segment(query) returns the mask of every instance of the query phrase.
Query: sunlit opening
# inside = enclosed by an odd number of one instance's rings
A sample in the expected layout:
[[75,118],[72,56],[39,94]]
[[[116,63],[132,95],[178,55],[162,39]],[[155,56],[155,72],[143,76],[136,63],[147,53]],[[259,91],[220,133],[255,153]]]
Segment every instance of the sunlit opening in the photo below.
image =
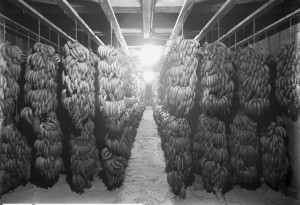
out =
[[141,50],[139,54],[139,59],[140,63],[144,66],[150,66],[156,64],[159,59],[162,53],[162,47],[160,46],[156,46],[149,44],[142,46]]
[[154,81],[155,73],[151,71],[145,71],[143,74],[143,78],[147,84],[148,84],[152,83],[153,79]]

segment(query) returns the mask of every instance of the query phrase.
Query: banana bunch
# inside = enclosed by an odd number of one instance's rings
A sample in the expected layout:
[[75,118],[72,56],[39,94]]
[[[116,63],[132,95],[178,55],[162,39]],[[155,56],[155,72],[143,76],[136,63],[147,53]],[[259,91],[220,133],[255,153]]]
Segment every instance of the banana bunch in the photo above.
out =
[[198,61],[197,57],[199,52],[200,45],[198,41],[194,40],[185,39],[181,36],[174,40],[171,46],[171,51],[169,55],[167,60],[171,63],[163,68],[165,70],[162,74],[166,77],[164,81],[160,82],[162,83],[163,91],[166,95],[164,102],[167,107],[169,112],[177,116],[186,116],[193,109],[195,96],[195,89],[197,81],[197,76],[196,72],[198,65]]
[[57,97],[57,73],[58,67],[57,63],[61,60],[57,56],[53,47],[37,42],[27,54],[25,77],[25,83],[24,87],[25,93],[25,102],[28,106],[21,111],[21,117],[32,126],[36,139],[34,143],[35,157],[35,166],[46,180],[52,180],[57,178],[62,168],[63,163],[61,158],[62,148],[62,134],[59,121],[58,120],[55,112],[58,104]]
[[235,175],[240,182],[250,184],[256,180],[258,176],[258,172],[257,168],[259,156],[258,155],[259,142],[257,134],[257,123],[253,121],[247,116],[244,113],[240,112],[235,117],[230,127],[231,133],[229,143],[230,141],[230,155],[231,153],[230,163]]
[[222,42],[216,42],[211,44],[206,44],[204,48],[202,64],[200,71],[200,101],[199,103],[201,108],[206,112],[213,114],[219,113],[224,114],[228,113],[231,106],[233,94],[234,89],[235,85],[233,81],[234,70],[233,66],[231,62],[231,52]]
[[94,79],[95,69],[92,64],[96,62],[91,61],[90,54],[89,50],[84,47],[77,42],[72,43],[68,41],[63,48],[65,57],[63,61],[65,68],[63,75],[63,81],[66,88],[62,92],[62,101],[64,106],[68,111],[77,129],[82,129],[84,121],[90,116],[94,116],[95,112],[94,106],[95,100],[94,96],[95,94]]
[[[48,114],[45,122],[37,122],[36,126],[34,119],[33,122],[34,130],[38,129],[37,134],[37,139],[34,144],[34,148],[36,153],[36,160],[35,165],[38,170],[40,170],[42,176],[44,176],[46,180],[51,180],[56,178],[59,174],[62,169],[62,164],[63,164],[61,156],[62,150],[62,134],[59,121],[56,116],[55,112],[52,111]],[[34,127],[37,126],[37,128]]]
[[185,186],[183,182],[183,177],[181,173],[176,171],[170,171],[167,176],[167,180],[172,189],[172,192],[181,197],[179,198],[185,199],[186,197],[186,190]]
[[99,94],[100,92],[102,96],[107,96],[109,97],[111,101],[117,101],[123,99],[125,92],[125,85],[124,81],[120,79],[115,77],[111,79],[103,76],[103,77],[100,78],[98,83],[99,85]]
[[298,120],[298,116],[300,105],[300,73],[300,44],[296,42],[292,42],[282,46],[277,50],[276,55],[276,61],[277,65],[276,70],[276,92],[275,90],[276,97],[280,105],[286,110],[286,114],[294,121]]
[[2,187],[5,185],[11,189],[16,187],[21,179],[29,180],[31,171],[30,163],[31,157],[31,151],[27,144],[26,139],[20,133],[14,124],[7,124],[4,128],[2,135],[1,153],[0,162],[1,160],[0,167],[0,186]]
[[22,51],[19,47],[10,45],[9,43],[0,44],[0,105],[4,116],[8,116],[10,114],[14,112],[15,101],[20,91],[19,86],[17,82],[20,76],[21,68],[20,64],[22,59]]
[[197,129],[193,136],[193,144],[192,146],[193,156],[195,163],[195,171],[201,173],[203,177],[204,182],[204,186],[208,192],[215,191],[223,191],[229,181],[228,160],[228,150],[227,152],[228,145],[226,135],[226,130],[224,122],[215,117],[209,116],[203,113],[199,117],[199,121]]
[[91,184],[93,177],[97,171],[99,164],[99,160],[98,151],[95,145],[96,143],[95,138],[93,134],[94,133],[95,125],[93,121],[89,117],[87,121],[84,125],[81,131],[81,135],[75,137],[72,133],[71,138],[69,144],[71,157],[70,162],[71,162],[72,178],[72,183],[77,193],[83,193],[84,188],[89,188],[93,185]]
[[262,158],[263,172],[263,176],[266,182],[271,185],[275,189],[277,189],[280,183],[285,183],[286,176],[289,169],[290,165],[288,157],[288,152],[286,142],[287,138],[286,133],[284,128],[284,124],[281,118],[277,116],[277,121],[271,123],[269,127],[262,133],[262,137],[260,139],[260,143],[262,150],[263,155]]
[[270,103],[268,98],[271,91],[271,86],[269,82],[270,77],[270,73],[268,65],[268,61],[270,58],[270,54],[267,50],[262,48],[258,49],[255,49],[251,47],[247,47],[242,49],[237,52],[235,61],[237,68],[236,74],[238,83],[238,90],[239,100],[243,110],[246,114],[258,117],[262,116],[264,112],[268,110]]

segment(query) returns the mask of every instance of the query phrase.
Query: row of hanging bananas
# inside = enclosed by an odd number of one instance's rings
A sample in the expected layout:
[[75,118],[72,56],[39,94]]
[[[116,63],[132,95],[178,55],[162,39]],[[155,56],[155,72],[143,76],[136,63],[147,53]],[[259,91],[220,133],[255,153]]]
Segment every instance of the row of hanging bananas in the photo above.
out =
[[1,148],[0,185],[2,187],[7,187],[11,189],[16,187],[22,179],[28,180],[31,172],[30,162],[31,158],[31,151],[28,146],[26,138],[20,134],[19,130],[15,125],[16,121],[13,119],[13,115],[18,95],[20,91],[19,86],[17,82],[20,76],[21,68],[20,64],[22,59],[22,51],[19,47],[10,45],[9,43],[0,44],[0,103],[1,117],[3,129],[1,134],[2,140]]
[[288,157],[287,142],[286,144],[287,138],[286,133],[284,128],[284,124],[281,118],[277,116],[277,121],[271,123],[267,129],[262,134],[260,139],[260,143],[262,151],[262,156],[263,176],[266,182],[271,185],[275,189],[277,189],[280,183],[285,183],[285,181],[290,165]]
[[195,163],[195,171],[202,174],[205,189],[209,192],[214,191],[223,191],[228,184],[229,180],[229,172],[228,167],[229,163],[228,157],[229,155],[227,150],[228,146],[226,135],[226,130],[224,122],[220,121],[217,117],[213,117],[203,113],[199,117],[197,129],[193,136],[193,141],[192,150],[193,156]]
[[201,67],[200,72],[200,103],[199,101],[200,107],[210,114],[214,114],[218,113],[225,114],[229,113],[232,102],[234,88],[235,86],[233,80],[234,70],[233,66],[231,62],[231,52],[223,43],[219,42],[209,44],[205,44],[202,52],[203,58]]
[[95,80],[95,68],[97,65],[98,57],[89,50],[77,42],[72,43],[68,41],[63,47],[64,55],[63,63],[65,68],[63,74],[63,81],[65,88],[62,92],[62,102],[73,122],[77,130],[80,131],[80,136],[75,136],[72,132],[69,144],[71,157],[72,185],[77,193],[83,193],[84,189],[92,186],[91,182],[98,169],[99,154],[96,145],[94,133],[95,125],[92,119],[95,113],[95,88],[94,84]]
[[70,150],[71,159],[70,160],[71,164],[72,176],[72,184],[74,188],[77,193],[83,193],[84,188],[89,188],[93,185],[91,183],[93,178],[97,171],[99,166],[99,155],[98,150],[95,145],[96,143],[94,135],[95,125],[91,118],[88,118],[87,122],[83,126],[80,136],[75,136],[72,134],[69,144]]
[[195,89],[197,81],[197,75],[196,73],[198,65],[198,55],[200,51],[200,46],[199,42],[195,40],[183,39],[183,35],[175,39],[172,44],[170,53],[167,60],[171,63],[171,67],[164,68],[167,69],[165,74],[167,78],[166,77],[163,87],[166,89],[164,90],[166,97],[165,104],[169,112],[177,116],[187,116],[194,106],[195,93]]
[[130,65],[129,60],[127,56],[111,46],[100,46],[98,49],[98,55],[101,59],[98,65],[98,71],[99,75],[98,78],[99,94],[98,98],[100,103],[99,109],[103,112],[108,130],[108,133],[105,140],[106,147],[101,151],[104,167],[108,180],[108,185],[115,187],[119,185],[123,182],[125,172],[127,165],[127,161],[130,157],[132,144],[136,134],[136,129],[141,117],[143,107],[133,95],[133,91],[134,87],[129,85],[134,79]]
[[235,57],[236,58],[235,62],[237,68],[236,75],[238,83],[238,90],[239,100],[243,110],[247,114],[253,116],[258,117],[262,116],[264,112],[268,110],[270,103],[268,98],[271,91],[271,86],[269,82],[270,77],[270,73],[268,65],[268,62],[270,58],[270,54],[265,48],[255,49],[249,46],[245,48],[238,50]]
[[247,116],[243,112],[239,112],[235,117],[230,127],[231,134],[229,138],[229,144],[230,142],[229,148],[231,157],[230,162],[232,168],[235,176],[239,182],[247,184],[253,184],[258,177],[258,172],[257,167],[259,158],[258,154],[259,142],[257,134],[257,123],[253,121]]
[[35,157],[35,166],[46,180],[52,180],[58,177],[59,174],[62,169],[62,160],[61,156],[62,150],[62,134],[59,121],[58,120],[55,112],[58,104],[57,97],[57,74],[59,58],[55,53],[55,51],[53,47],[37,42],[27,54],[25,77],[26,82],[24,86],[25,96],[25,102],[28,106],[21,111],[21,118],[27,121],[32,126],[36,139],[34,143]]
[[11,189],[16,187],[19,183],[19,181],[23,179],[28,180],[30,176],[31,170],[30,164],[31,156],[31,151],[27,144],[26,139],[20,133],[17,128],[14,124],[7,124],[4,128],[2,135],[3,140],[1,145],[2,147],[0,169],[0,186],[2,187],[6,186]]
[[94,94],[95,93],[94,80],[95,68],[91,65],[91,61],[90,54],[89,50],[84,47],[77,42],[72,43],[68,41],[63,48],[64,52],[64,56],[63,63],[65,67],[63,74],[63,81],[65,88],[62,92],[62,102],[65,108],[68,110],[69,114],[77,129],[82,129],[84,121],[90,116],[94,116],[95,112],[94,105],[95,101]]
[[276,55],[276,60],[277,66],[276,71],[276,97],[279,103],[285,110],[287,115],[294,121],[298,120],[298,115],[300,107],[300,98],[299,100],[300,94],[300,44],[297,42],[292,42],[282,46],[277,50]]

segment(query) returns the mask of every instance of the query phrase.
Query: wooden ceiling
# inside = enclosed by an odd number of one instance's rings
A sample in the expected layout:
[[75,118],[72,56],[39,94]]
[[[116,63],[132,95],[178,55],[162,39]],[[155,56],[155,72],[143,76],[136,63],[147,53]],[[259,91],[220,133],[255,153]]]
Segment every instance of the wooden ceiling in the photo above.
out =
[[[176,21],[181,10],[185,0],[25,0],[25,2],[74,39],[77,29],[77,40],[87,46],[89,38],[95,41],[91,46],[97,48],[96,37],[105,44],[111,44],[121,47],[124,43],[131,47],[140,46],[147,43],[151,43],[165,47],[167,41],[170,37]],[[219,21],[219,26],[213,26],[204,33],[203,37],[209,41],[214,41],[252,13],[269,0],[234,0],[234,4]],[[226,0],[187,0],[193,2],[193,6],[186,18],[183,28],[183,33],[186,38],[194,38],[205,26],[224,4]],[[0,12],[6,16],[27,27],[35,31],[37,30],[37,20],[25,13],[16,5],[15,0],[0,0]],[[282,2],[285,6],[280,5],[264,16],[264,20],[268,22],[281,17],[289,12],[290,7],[299,7],[299,0],[277,0]],[[82,21],[77,21],[77,27],[72,16],[72,12],[66,8],[64,2],[67,2]],[[46,27],[41,27],[41,35],[47,38],[50,30]],[[119,25],[120,32],[111,33],[111,24],[115,30]],[[104,5],[110,5],[112,9],[110,13]],[[251,29],[247,28],[243,31],[251,33]],[[118,39],[122,39],[123,36],[124,42],[118,43]],[[112,16],[115,16],[117,21],[115,23]],[[83,22],[87,25],[83,29]],[[258,26],[264,23],[258,22]],[[51,38],[55,39],[54,34]],[[62,39],[61,43],[65,43]]]

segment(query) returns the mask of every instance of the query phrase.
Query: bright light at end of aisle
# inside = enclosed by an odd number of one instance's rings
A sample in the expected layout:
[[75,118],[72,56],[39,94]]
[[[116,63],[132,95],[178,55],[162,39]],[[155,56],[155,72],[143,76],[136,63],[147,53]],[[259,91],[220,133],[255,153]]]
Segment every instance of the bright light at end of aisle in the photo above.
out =
[[156,46],[149,44],[148,44],[141,47],[141,52],[139,54],[139,59],[142,65],[146,66],[150,66],[156,64],[162,54],[162,47],[160,46]]
[[152,83],[153,79],[154,81],[155,73],[151,71],[144,71],[143,76],[143,78],[147,84],[148,84]]

